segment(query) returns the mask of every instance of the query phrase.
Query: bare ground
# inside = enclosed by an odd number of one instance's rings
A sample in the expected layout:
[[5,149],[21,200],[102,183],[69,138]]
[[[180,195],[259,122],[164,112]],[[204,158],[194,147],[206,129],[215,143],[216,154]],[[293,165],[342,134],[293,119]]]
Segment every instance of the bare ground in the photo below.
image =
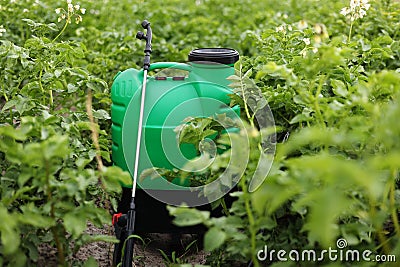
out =
[[[164,266],[168,266],[168,262],[172,263],[172,254],[173,252],[181,263],[200,264],[206,264],[207,253],[199,248],[198,241],[192,242],[200,238],[198,236],[186,234],[178,236],[169,234],[149,234],[142,236],[144,243],[140,241],[135,242],[134,255],[134,266],[149,266],[153,267]],[[92,257],[96,260],[99,266],[112,266],[112,262],[113,244],[104,242],[94,242],[81,247],[79,251],[68,262],[82,262]],[[57,266],[57,250],[45,244],[39,247],[40,254],[38,262],[38,266]],[[91,234],[114,235],[113,227],[107,225],[102,228],[98,228],[88,223],[87,233]],[[170,258],[167,261],[160,251],[162,251]],[[186,248],[193,242],[189,249]],[[176,259],[174,263],[178,263]]]

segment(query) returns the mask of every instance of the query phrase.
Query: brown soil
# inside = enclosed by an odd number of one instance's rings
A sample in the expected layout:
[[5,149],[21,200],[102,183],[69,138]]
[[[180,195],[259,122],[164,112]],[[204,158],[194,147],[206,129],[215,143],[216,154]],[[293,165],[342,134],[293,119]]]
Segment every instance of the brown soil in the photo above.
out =
[[[135,242],[134,255],[134,266],[149,266],[153,267],[164,266],[168,266],[168,261],[162,255],[161,250],[168,256],[171,263],[172,253],[174,253],[181,263],[200,264],[206,264],[207,253],[200,249],[197,245],[198,241],[191,245],[189,250],[185,248],[195,240],[200,239],[195,235],[189,235],[187,234],[178,236],[169,234],[149,234],[142,237],[144,242],[140,241]],[[95,242],[81,247],[79,251],[68,262],[72,263],[77,262],[82,262],[92,257],[96,260],[99,266],[112,266],[112,262],[113,244],[104,242]],[[44,244],[39,247],[40,254],[38,264],[38,266],[57,266],[57,254],[56,249]],[[110,226],[104,226],[104,228],[98,228],[88,223],[87,233],[91,234],[114,235],[114,229]]]

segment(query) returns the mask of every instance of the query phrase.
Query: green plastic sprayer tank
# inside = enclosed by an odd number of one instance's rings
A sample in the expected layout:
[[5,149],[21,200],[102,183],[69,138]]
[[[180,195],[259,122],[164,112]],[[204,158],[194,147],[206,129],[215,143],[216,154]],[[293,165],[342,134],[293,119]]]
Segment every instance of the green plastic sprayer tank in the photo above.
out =
[[[188,63],[159,62],[151,64],[149,71],[161,70],[161,71],[148,77],[143,122],[143,131],[139,165],[139,173],[146,169],[154,167],[171,169],[176,168],[181,168],[188,160],[197,156],[198,152],[192,144],[178,144],[175,128],[183,123],[185,118],[207,117],[224,113],[231,117],[232,109],[227,108],[231,99],[227,95],[233,93],[228,86],[229,82],[226,78],[234,73],[233,65],[239,58],[238,52],[232,49],[222,48],[204,48],[190,51]],[[143,79],[143,70],[137,70],[132,68],[119,73],[115,76],[111,91],[112,104],[111,108],[112,120],[112,155],[113,163],[132,174],[134,165],[139,115],[140,95]],[[169,190],[175,190],[174,186],[162,179],[145,179],[138,181],[138,189]],[[188,182],[177,178],[172,183],[187,186],[189,186]],[[181,74],[167,74],[176,69]],[[239,107],[234,107],[234,113],[239,113]],[[123,187],[131,187],[131,184],[124,184]]]

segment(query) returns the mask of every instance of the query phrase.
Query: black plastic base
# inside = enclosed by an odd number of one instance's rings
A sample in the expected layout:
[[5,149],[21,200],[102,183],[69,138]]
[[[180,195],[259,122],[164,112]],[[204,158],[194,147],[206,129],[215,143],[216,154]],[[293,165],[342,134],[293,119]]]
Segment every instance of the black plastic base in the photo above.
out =
[[[143,233],[201,233],[207,231],[203,225],[199,225],[190,227],[177,227],[172,223],[173,217],[170,216],[168,211],[166,208],[166,204],[155,199],[143,190],[137,188],[135,199],[136,208],[135,229],[135,233],[139,234]],[[131,199],[131,188],[123,188],[121,199],[118,205],[118,213],[126,214],[128,212]],[[222,216],[222,208],[216,208],[215,210],[211,210],[211,204],[200,206],[196,209],[211,211],[213,217],[217,217]],[[188,194],[184,191],[171,191],[171,194]],[[229,207],[233,199],[229,199],[227,202],[228,207]]]

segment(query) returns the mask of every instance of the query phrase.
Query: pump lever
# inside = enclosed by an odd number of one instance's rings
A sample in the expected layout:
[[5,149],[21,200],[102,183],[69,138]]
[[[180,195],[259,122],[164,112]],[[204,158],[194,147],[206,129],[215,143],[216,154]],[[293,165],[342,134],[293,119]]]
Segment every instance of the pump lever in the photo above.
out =
[[145,34],[143,32],[139,31],[138,33],[137,31],[136,38],[141,40],[146,39],[147,39],[147,38]]

